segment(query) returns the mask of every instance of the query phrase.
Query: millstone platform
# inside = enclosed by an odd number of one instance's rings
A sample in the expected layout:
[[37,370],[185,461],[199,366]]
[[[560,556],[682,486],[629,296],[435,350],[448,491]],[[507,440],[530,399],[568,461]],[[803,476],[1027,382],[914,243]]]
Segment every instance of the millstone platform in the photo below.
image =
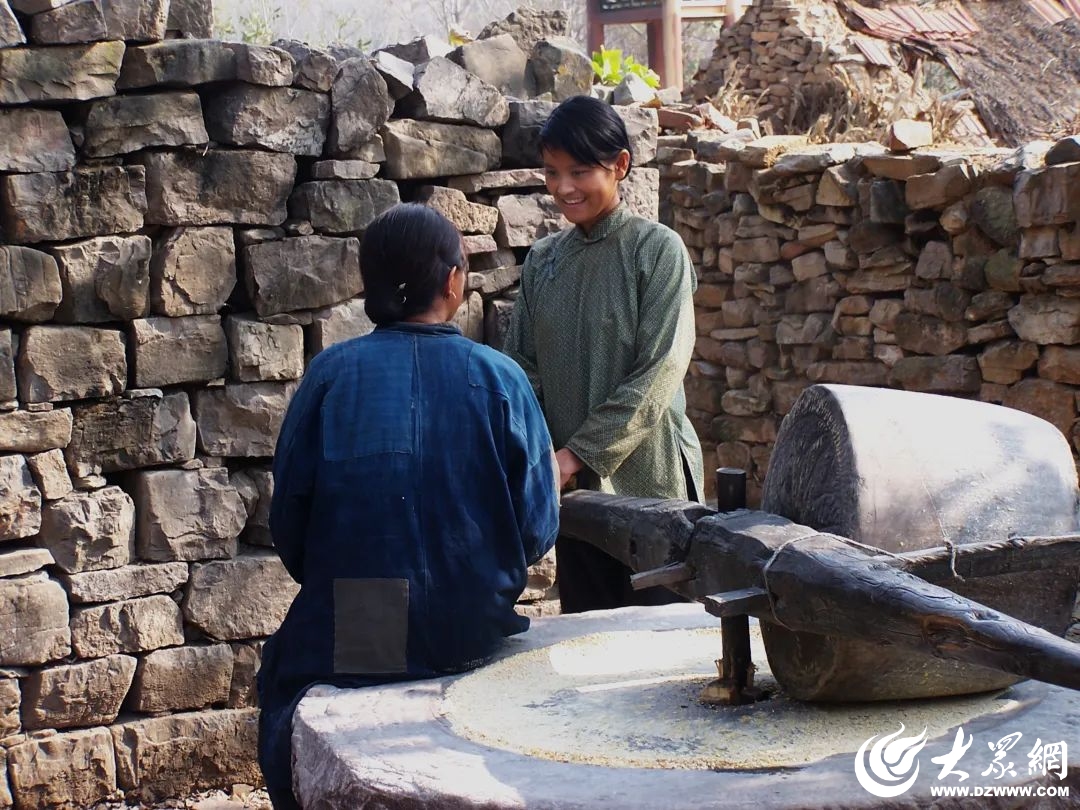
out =
[[[1031,681],[985,695],[888,703],[810,704],[785,698],[771,678],[756,627],[752,642],[759,683],[774,694],[767,700],[743,707],[706,706],[697,699],[702,687],[717,674],[711,660],[720,654],[719,622],[695,603],[657,608],[637,608],[536,620],[528,634],[510,640],[493,664],[460,676],[357,690],[315,687],[299,705],[294,721],[293,741],[297,793],[305,808],[580,808],[620,810],[684,808],[939,807],[942,799],[930,797],[931,787],[960,784],[954,775],[938,782],[941,766],[930,761],[951,751],[958,725],[975,743],[955,768],[969,772],[968,786],[1067,785],[1080,795],[1080,779],[1029,771],[1028,753],[1037,741],[1074,745],[1080,721],[1080,693]],[[863,789],[854,775],[855,754],[868,738],[895,733],[904,723],[904,738],[926,731],[929,742],[917,755],[920,771],[912,787],[896,798],[880,798]],[[1024,736],[1005,758],[1014,764],[1015,775],[981,775],[994,759],[988,746],[1017,731]],[[982,798],[979,807],[1016,806],[1016,798]],[[1050,806],[1071,806],[1072,798],[1043,800]]]

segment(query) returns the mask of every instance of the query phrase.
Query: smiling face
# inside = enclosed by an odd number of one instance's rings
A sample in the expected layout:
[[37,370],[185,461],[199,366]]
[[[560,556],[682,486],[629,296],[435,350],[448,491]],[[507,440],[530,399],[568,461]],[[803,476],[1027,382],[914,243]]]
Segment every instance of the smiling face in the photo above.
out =
[[588,232],[601,219],[618,205],[620,201],[618,182],[627,175],[630,159],[629,153],[624,149],[612,160],[600,165],[581,163],[567,152],[557,149],[542,150],[547,191],[552,194],[560,210],[569,221]]

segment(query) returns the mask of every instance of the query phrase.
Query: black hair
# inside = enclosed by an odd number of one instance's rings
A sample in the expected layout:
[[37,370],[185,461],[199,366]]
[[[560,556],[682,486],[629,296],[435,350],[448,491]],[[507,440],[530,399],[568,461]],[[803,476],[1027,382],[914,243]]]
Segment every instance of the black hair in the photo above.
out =
[[630,155],[629,171],[633,163],[633,154],[625,124],[621,116],[607,103],[588,96],[574,96],[563,101],[551,113],[540,131],[539,141],[541,149],[562,150],[580,163],[588,165],[602,165],[615,159],[621,150],[626,150]]
[[467,262],[460,233],[452,223],[432,208],[418,204],[399,204],[379,215],[367,228],[361,246],[361,270],[365,291],[365,312],[376,325],[392,323],[428,311],[444,285],[453,267],[467,271]]

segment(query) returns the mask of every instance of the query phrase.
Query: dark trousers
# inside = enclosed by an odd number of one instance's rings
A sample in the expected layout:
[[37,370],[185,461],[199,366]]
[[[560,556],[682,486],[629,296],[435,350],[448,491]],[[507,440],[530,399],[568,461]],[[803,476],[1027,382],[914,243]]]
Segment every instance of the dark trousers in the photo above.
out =
[[556,542],[557,581],[562,613],[575,613],[637,605],[659,605],[687,601],[682,597],[664,587],[657,586],[636,591],[630,586],[630,568],[589,543],[560,535]]
[[[556,542],[556,574],[562,613],[575,613],[631,606],[652,606],[688,601],[681,596],[661,586],[634,591],[630,583],[632,569],[589,543],[560,535]],[[684,460],[684,476],[689,499],[697,500],[696,488],[688,466]]]

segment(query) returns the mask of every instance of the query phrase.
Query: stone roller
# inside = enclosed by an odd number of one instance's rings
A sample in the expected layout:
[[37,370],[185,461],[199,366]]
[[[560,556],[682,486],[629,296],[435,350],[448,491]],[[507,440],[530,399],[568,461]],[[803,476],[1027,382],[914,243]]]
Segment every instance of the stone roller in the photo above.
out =
[[775,446],[763,494],[764,512],[713,513],[697,504],[574,493],[563,499],[563,531],[596,544],[640,571],[639,585],[667,584],[725,619],[750,614],[762,619],[762,634],[773,673],[789,695],[809,701],[862,701],[954,695],[1001,688],[1028,676],[1080,689],[1080,648],[1058,638],[1068,625],[1080,575],[1080,536],[1068,534],[1077,530],[1077,475],[1065,438],[1049,423],[1022,412],[977,402],[909,392],[842,386],[813,386],[804,393],[785,420]]

